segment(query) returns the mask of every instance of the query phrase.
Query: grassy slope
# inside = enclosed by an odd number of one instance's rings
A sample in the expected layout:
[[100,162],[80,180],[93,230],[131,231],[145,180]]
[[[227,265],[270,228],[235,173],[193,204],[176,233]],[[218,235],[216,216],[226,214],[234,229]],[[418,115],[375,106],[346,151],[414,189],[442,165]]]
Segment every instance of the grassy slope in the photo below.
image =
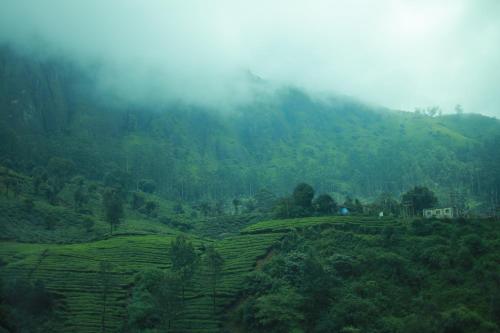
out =
[[[104,220],[101,195],[103,188],[102,184],[96,183],[98,189],[88,194],[88,202],[84,204],[82,208],[86,213],[74,211],[73,193],[76,186],[69,181],[57,196],[57,205],[50,205],[42,194],[35,194],[32,177],[14,171],[0,165],[0,239],[30,243],[79,243],[93,241],[106,238],[109,234],[109,224]],[[161,223],[159,217],[168,216],[178,218],[173,212],[173,203],[154,194],[143,193],[145,200],[158,203],[157,218],[148,217],[131,208],[129,203],[124,204],[125,218],[114,233],[123,235],[136,234],[151,234],[176,235],[180,232],[177,228]],[[17,192],[13,188],[7,189],[3,179],[16,180]],[[93,224],[89,229],[86,225],[86,220],[90,220]],[[32,201],[32,206],[28,208],[25,202]],[[94,182],[86,181],[87,187]],[[201,231],[196,234],[205,234]],[[189,211],[181,219],[188,215]]]
[[[0,203],[0,209],[2,213],[0,217],[0,229],[1,239],[35,243],[75,243],[86,242],[104,238],[109,234],[109,224],[103,220],[100,203],[95,202],[87,207],[92,207],[92,214],[86,215],[77,213],[73,209],[60,205],[54,206],[38,198],[23,194],[19,197],[1,198]],[[147,219],[142,215],[127,209],[127,217],[120,225],[117,231],[118,234],[177,234],[177,231],[153,219]],[[22,201],[29,197],[34,198],[34,208],[30,210],[24,209]],[[85,219],[91,219],[94,224],[88,232],[85,226]]]

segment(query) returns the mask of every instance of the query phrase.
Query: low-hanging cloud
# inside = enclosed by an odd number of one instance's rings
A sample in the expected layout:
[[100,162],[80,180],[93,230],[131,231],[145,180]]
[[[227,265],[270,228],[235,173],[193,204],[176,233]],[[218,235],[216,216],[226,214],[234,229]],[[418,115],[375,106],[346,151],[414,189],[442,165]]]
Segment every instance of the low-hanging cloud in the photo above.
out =
[[272,83],[297,85],[312,91],[346,94],[374,103],[397,109],[411,110],[415,107],[437,105],[451,113],[456,104],[461,104],[466,111],[500,116],[500,14],[500,2],[495,0],[412,0],[269,1],[236,1],[92,0],[78,1],[56,0],[2,0],[0,15],[0,40],[30,48],[40,44],[48,45],[51,53],[62,53],[82,63],[101,63],[101,85],[129,97],[158,99],[173,98],[194,103],[216,105],[249,98],[254,88],[252,77],[260,77]]

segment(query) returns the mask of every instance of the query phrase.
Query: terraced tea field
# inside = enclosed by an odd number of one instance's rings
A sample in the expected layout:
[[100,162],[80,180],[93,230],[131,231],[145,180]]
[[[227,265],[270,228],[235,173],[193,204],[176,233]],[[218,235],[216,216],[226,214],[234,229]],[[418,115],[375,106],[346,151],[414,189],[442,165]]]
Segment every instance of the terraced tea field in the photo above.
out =
[[314,217],[291,219],[273,220],[263,221],[249,226],[242,230],[242,234],[251,234],[272,233],[276,232],[281,233],[290,231],[294,229],[299,229],[309,227],[315,227],[335,225],[342,226],[340,225],[358,226],[368,228],[377,228],[387,226],[392,226],[397,227],[403,224],[402,220],[386,217],[385,218],[357,216],[325,216],[323,217]]
[[[118,332],[127,318],[126,308],[135,275],[142,270],[154,268],[166,269],[170,267],[168,248],[176,234],[157,235],[118,235],[110,239],[86,243],[61,245],[55,244],[31,244],[12,242],[1,242],[0,258],[4,264],[0,271],[0,275],[5,279],[20,278],[34,281],[38,279],[42,280],[50,291],[56,294],[59,300],[57,310],[60,320],[58,332],[100,332],[103,328],[107,332]],[[264,257],[270,248],[287,232],[294,229],[328,226],[373,229],[378,229],[387,225],[400,226],[401,222],[397,220],[355,217],[315,217],[299,219],[263,221],[245,228],[240,235],[230,237],[217,241],[194,237],[190,237],[200,256],[203,248],[202,244],[213,243],[225,260],[222,276],[217,289],[216,309],[214,314],[208,276],[204,266],[200,265],[194,282],[186,292],[186,306],[180,318],[175,324],[180,331],[199,332],[219,332],[221,325],[221,320],[227,307],[235,301],[247,273],[253,270],[258,259]],[[109,273],[101,271],[100,267],[103,262],[110,263]],[[104,298],[103,286],[106,279],[110,281],[109,288]]]
[[[168,269],[170,265],[167,249],[174,236],[148,236],[120,236],[106,240],[83,244],[63,245],[26,244],[11,242],[2,242],[0,249],[0,257],[4,263],[0,273],[3,278],[20,278],[43,281],[49,290],[57,294],[61,301],[57,310],[61,319],[59,328],[59,332],[100,332],[104,323],[106,333],[118,331],[126,318],[126,305],[135,274],[144,269],[153,268]],[[221,241],[217,246],[225,260],[223,275],[219,287],[216,313],[220,313],[228,303],[233,300],[242,282],[245,273],[252,270],[258,257],[265,255],[266,251],[273,242],[279,238],[279,234],[257,236],[238,236]],[[220,322],[213,312],[211,294],[204,270],[201,268],[192,288],[186,291],[186,308],[177,325],[187,331],[204,332],[217,332]],[[103,299],[103,280],[104,276],[99,267],[101,262],[107,262],[111,264],[110,272],[107,276],[110,280],[105,305]],[[196,248],[211,241],[191,238]]]

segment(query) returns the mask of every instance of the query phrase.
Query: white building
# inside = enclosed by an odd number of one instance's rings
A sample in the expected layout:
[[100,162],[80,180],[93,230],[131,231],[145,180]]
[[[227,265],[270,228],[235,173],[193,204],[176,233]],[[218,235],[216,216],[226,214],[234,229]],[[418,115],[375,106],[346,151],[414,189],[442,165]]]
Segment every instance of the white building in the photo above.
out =
[[432,217],[439,218],[451,218],[458,217],[457,210],[451,207],[447,207],[448,208],[423,209],[423,217],[428,218],[434,218]]

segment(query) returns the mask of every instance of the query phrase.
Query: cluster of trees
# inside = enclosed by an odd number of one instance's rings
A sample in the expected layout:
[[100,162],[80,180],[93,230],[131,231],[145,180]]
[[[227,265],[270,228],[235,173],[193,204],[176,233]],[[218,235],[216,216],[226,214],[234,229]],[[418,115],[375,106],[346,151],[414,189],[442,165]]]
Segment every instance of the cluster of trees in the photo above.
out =
[[3,193],[7,198],[12,194],[16,199],[21,191],[21,185],[22,181],[18,175],[12,172],[8,169],[0,166],[0,182],[3,186]]
[[391,194],[383,193],[371,204],[363,205],[360,200],[356,198],[346,197],[345,201],[340,205],[328,194],[322,194],[316,197],[314,189],[311,185],[304,183],[300,183],[295,188],[291,196],[283,197],[274,202],[274,216],[277,218],[290,218],[312,216],[334,215],[339,213],[339,209],[346,208],[348,213],[360,214],[364,213],[373,215],[382,212],[388,215],[408,215],[413,216],[420,215],[423,209],[435,207],[438,202],[437,198],[434,193],[426,187],[420,186],[416,186],[402,195],[401,203],[395,200]]
[[[289,233],[274,250],[274,254],[261,269],[249,274],[244,285],[243,301],[237,312],[236,319],[246,332],[288,332],[299,331],[314,332],[421,332],[441,333],[497,332],[500,326],[500,294],[498,290],[500,270],[496,264],[496,255],[490,251],[496,247],[496,237],[500,231],[498,225],[461,219],[453,224],[443,221],[417,219],[408,227],[386,226],[375,231],[346,226],[340,229],[309,229]],[[364,233],[370,233],[370,237],[365,237]]]
[[54,297],[46,288],[42,281],[37,280],[32,283],[21,279],[12,279],[10,280],[0,280],[0,331],[11,332],[40,332],[40,333],[52,331],[51,320],[54,320],[53,315],[55,302]]
[[348,209],[350,213],[363,213],[363,207],[359,199],[352,199],[351,197],[347,197],[343,204],[339,205],[329,194],[321,194],[315,197],[315,192],[313,187],[306,183],[300,183],[295,188],[291,196],[281,198],[276,201],[274,208],[274,216],[277,218],[288,218],[312,216],[315,215],[320,216],[337,214],[340,208],[344,207]]
[[414,188],[403,194],[402,199],[402,204],[406,204],[410,207],[412,211],[412,215],[419,215],[422,211],[424,209],[428,208],[432,208],[436,206],[438,202],[438,200],[434,193],[426,187],[420,186],[415,186]]
[[[442,116],[442,111],[440,107],[438,106],[429,106],[431,107],[421,108],[415,108],[414,112],[419,115],[424,115],[432,117],[438,117]],[[463,113],[463,111],[460,106],[461,113]]]
[[196,251],[192,243],[186,237],[181,235],[171,242],[169,250],[169,256],[171,263],[171,268],[167,270],[153,269],[140,273],[136,279],[131,301],[128,307],[129,320],[125,331],[132,331],[155,328],[167,331],[172,330],[176,322],[182,315],[186,299],[186,291],[191,285],[196,274],[202,269],[206,270],[208,277],[208,281],[211,292],[214,314],[216,309],[217,286],[221,275],[224,262],[223,258],[213,245],[201,248],[201,255]]

